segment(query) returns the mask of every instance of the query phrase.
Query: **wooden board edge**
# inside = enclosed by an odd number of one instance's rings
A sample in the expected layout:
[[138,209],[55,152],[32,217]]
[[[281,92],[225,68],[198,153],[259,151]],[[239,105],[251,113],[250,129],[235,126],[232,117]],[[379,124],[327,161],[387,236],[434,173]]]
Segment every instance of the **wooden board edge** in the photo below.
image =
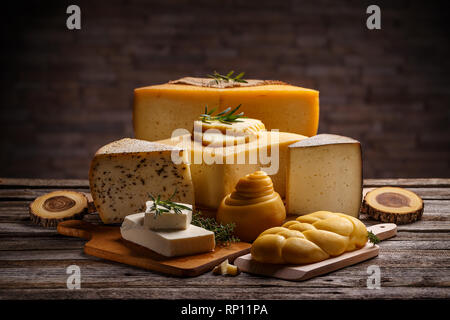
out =
[[227,259],[232,262],[238,257],[246,254],[250,252],[250,247],[242,249],[231,254],[220,257],[200,266],[189,268],[182,268],[158,262],[152,263],[152,259],[138,258],[131,262],[124,256],[108,251],[103,250],[97,247],[93,246],[92,247],[89,242],[84,245],[84,252],[89,255],[99,258],[120,263],[126,265],[160,273],[167,276],[190,277],[195,277],[205,273],[213,269],[217,265]]
[[340,269],[372,258],[378,256],[379,252],[379,245],[374,245],[351,252],[345,253],[344,255],[307,265],[299,266],[266,264],[257,262],[251,259],[251,254],[249,254],[239,257],[235,261],[235,265],[242,271],[247,273],[273,277],[284,280],[293,281],[302,281],[307,280],[316,276],[326,274]]

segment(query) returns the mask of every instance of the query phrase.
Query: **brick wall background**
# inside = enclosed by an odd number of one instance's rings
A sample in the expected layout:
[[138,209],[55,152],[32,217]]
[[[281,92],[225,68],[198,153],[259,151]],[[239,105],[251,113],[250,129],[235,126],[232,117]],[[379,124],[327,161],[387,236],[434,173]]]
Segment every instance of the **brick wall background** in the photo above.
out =
[[[160,83],[187,75],[201,76],[216,70],[224,73],[231,69],[245,72],[251,78],[277,79],[320,90],[321,115],[319,131],[347,135],[361,140],[364,150],[364,173],[366,178],[383,177],[450,177],[450,131],[449,127],[450,69],[449,25],[442,1],[373,1],[382,8],[382,31],[369,31],[365,26],[367,1],[279,1],[267,0],[199,1],[177,0],[141,1],[115,1],[48,1],[44,4],[32,1],[20,1],[11,7],[2,7],[1,93],[0,144],[0,177],[19,177],[87,178],[90,159],[98,147],[118,138],[132,135],[132,91],[135,87]],[[72,3],[80,5],[82,13],[82,30],[70,31],[65,28],[67,6]]]

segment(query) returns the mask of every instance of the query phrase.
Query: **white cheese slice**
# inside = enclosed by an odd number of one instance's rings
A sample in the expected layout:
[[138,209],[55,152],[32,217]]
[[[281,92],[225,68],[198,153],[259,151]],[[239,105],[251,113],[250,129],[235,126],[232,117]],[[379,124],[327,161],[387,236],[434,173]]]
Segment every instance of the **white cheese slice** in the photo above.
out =
[[148,229],[144,224],[144,219],[145,213],[138,213],[125,217],[120,229],[122,237],[127,240],[145,247],[167,257],[171,257],[189,255],[213,251],[215,247],[215,240],[214,233],[210,231],[190,224],[186,230],[174,230],[156,231]]
[[192,221],[192,205],[181,203],[176,203],[184,206],[189,207],[191,210],[182,209],[180,213],[176,213],[172,211],[168,212],[162,212],[156,215],[151,209],[155,203],[152,201],[146,201],[146,210],[144,220],[144,226],[150,229],[154,230],[158,230],[171,229],[180,230],[187,229],[191,222]]

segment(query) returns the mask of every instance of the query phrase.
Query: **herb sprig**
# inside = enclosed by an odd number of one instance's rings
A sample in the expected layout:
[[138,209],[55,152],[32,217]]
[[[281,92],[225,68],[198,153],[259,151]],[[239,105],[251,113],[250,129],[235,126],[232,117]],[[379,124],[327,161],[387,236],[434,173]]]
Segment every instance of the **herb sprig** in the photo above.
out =
[[380,241],[378,237],[371,231],[368,231],[368,238],[369,242],[373,243],[374,244],[378,244]]
[[234,113],[241,107],[241,104],[240,104],[232,110],[231,107],[229,107],[216,115],[213,115],[214,111],[215,113],[216,108],[213,109],[209,111],[207,106],[205,106],[205,110],[203,114],[199,115],[202,122],[207,123],[211,123],[211,121],[218,121],[222,123],[228,124],[232,124],[235,122],[242,122],[242,121],[238,119],[245,118],[243,111],[237,114]]
[[234,71],[233,70],[229,72],[228,71],[227,75],[222,75],[215,71],[214,72],[212,75],[208,74],[207,76],[210,78],[211,78],[218,84],[222,81],[226,82],[230,82],[247,83],[247,81],[243,79],[243,76],[246,74],[243,72],[239,73],[237,76],[233,77]]
[[194,212],[192,219],[192,224],[214,232],[216,242],[221,245],[228,245],[232,243],[239,242],[240,240],[239,238],[233,235],[234,227],[235,229],[235,224],[233,223],[223,225],[223,224],[217,222],[214,218],[210,218],[202,216],[200,212]]
[[177,192],[176,188],[174,192],[167,200],[161,200],[161,196],[159,195],[155,198],[152,194],[148,194],[151,199],[152,199],[153,203],[153,204],[150,208],[150,212],[154,213],[155,218],[159,215],[164,212],[168,212],[172,211],[177,214],[181,214],[183,209],[192,211],[193,210],[189,207],[181,204],[176,203],[172,201],[173,198]]

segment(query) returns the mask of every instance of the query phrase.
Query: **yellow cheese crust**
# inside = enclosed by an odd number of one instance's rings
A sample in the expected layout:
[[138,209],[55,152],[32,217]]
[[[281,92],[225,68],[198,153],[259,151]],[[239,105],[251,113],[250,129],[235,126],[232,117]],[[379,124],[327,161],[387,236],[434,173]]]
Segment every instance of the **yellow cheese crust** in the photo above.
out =
[[319,117],[319,91],[288,85],[268,85],[248,87],[241,87],[220,89],[179,84],[163,84],[134,89],[133,125],[136,138],[152,141],[161,140],[171,137],[173,130],[183,128],[191,131],[194,122],[204,110],[206,104],[211,111],[214,107],[218,112],[230,107],[235,107],[241,104],[240,111],[244,112],[245,116],[261,120],[268,130],[277,129],[284,132],[289,132],[311,137],[317,133]]

